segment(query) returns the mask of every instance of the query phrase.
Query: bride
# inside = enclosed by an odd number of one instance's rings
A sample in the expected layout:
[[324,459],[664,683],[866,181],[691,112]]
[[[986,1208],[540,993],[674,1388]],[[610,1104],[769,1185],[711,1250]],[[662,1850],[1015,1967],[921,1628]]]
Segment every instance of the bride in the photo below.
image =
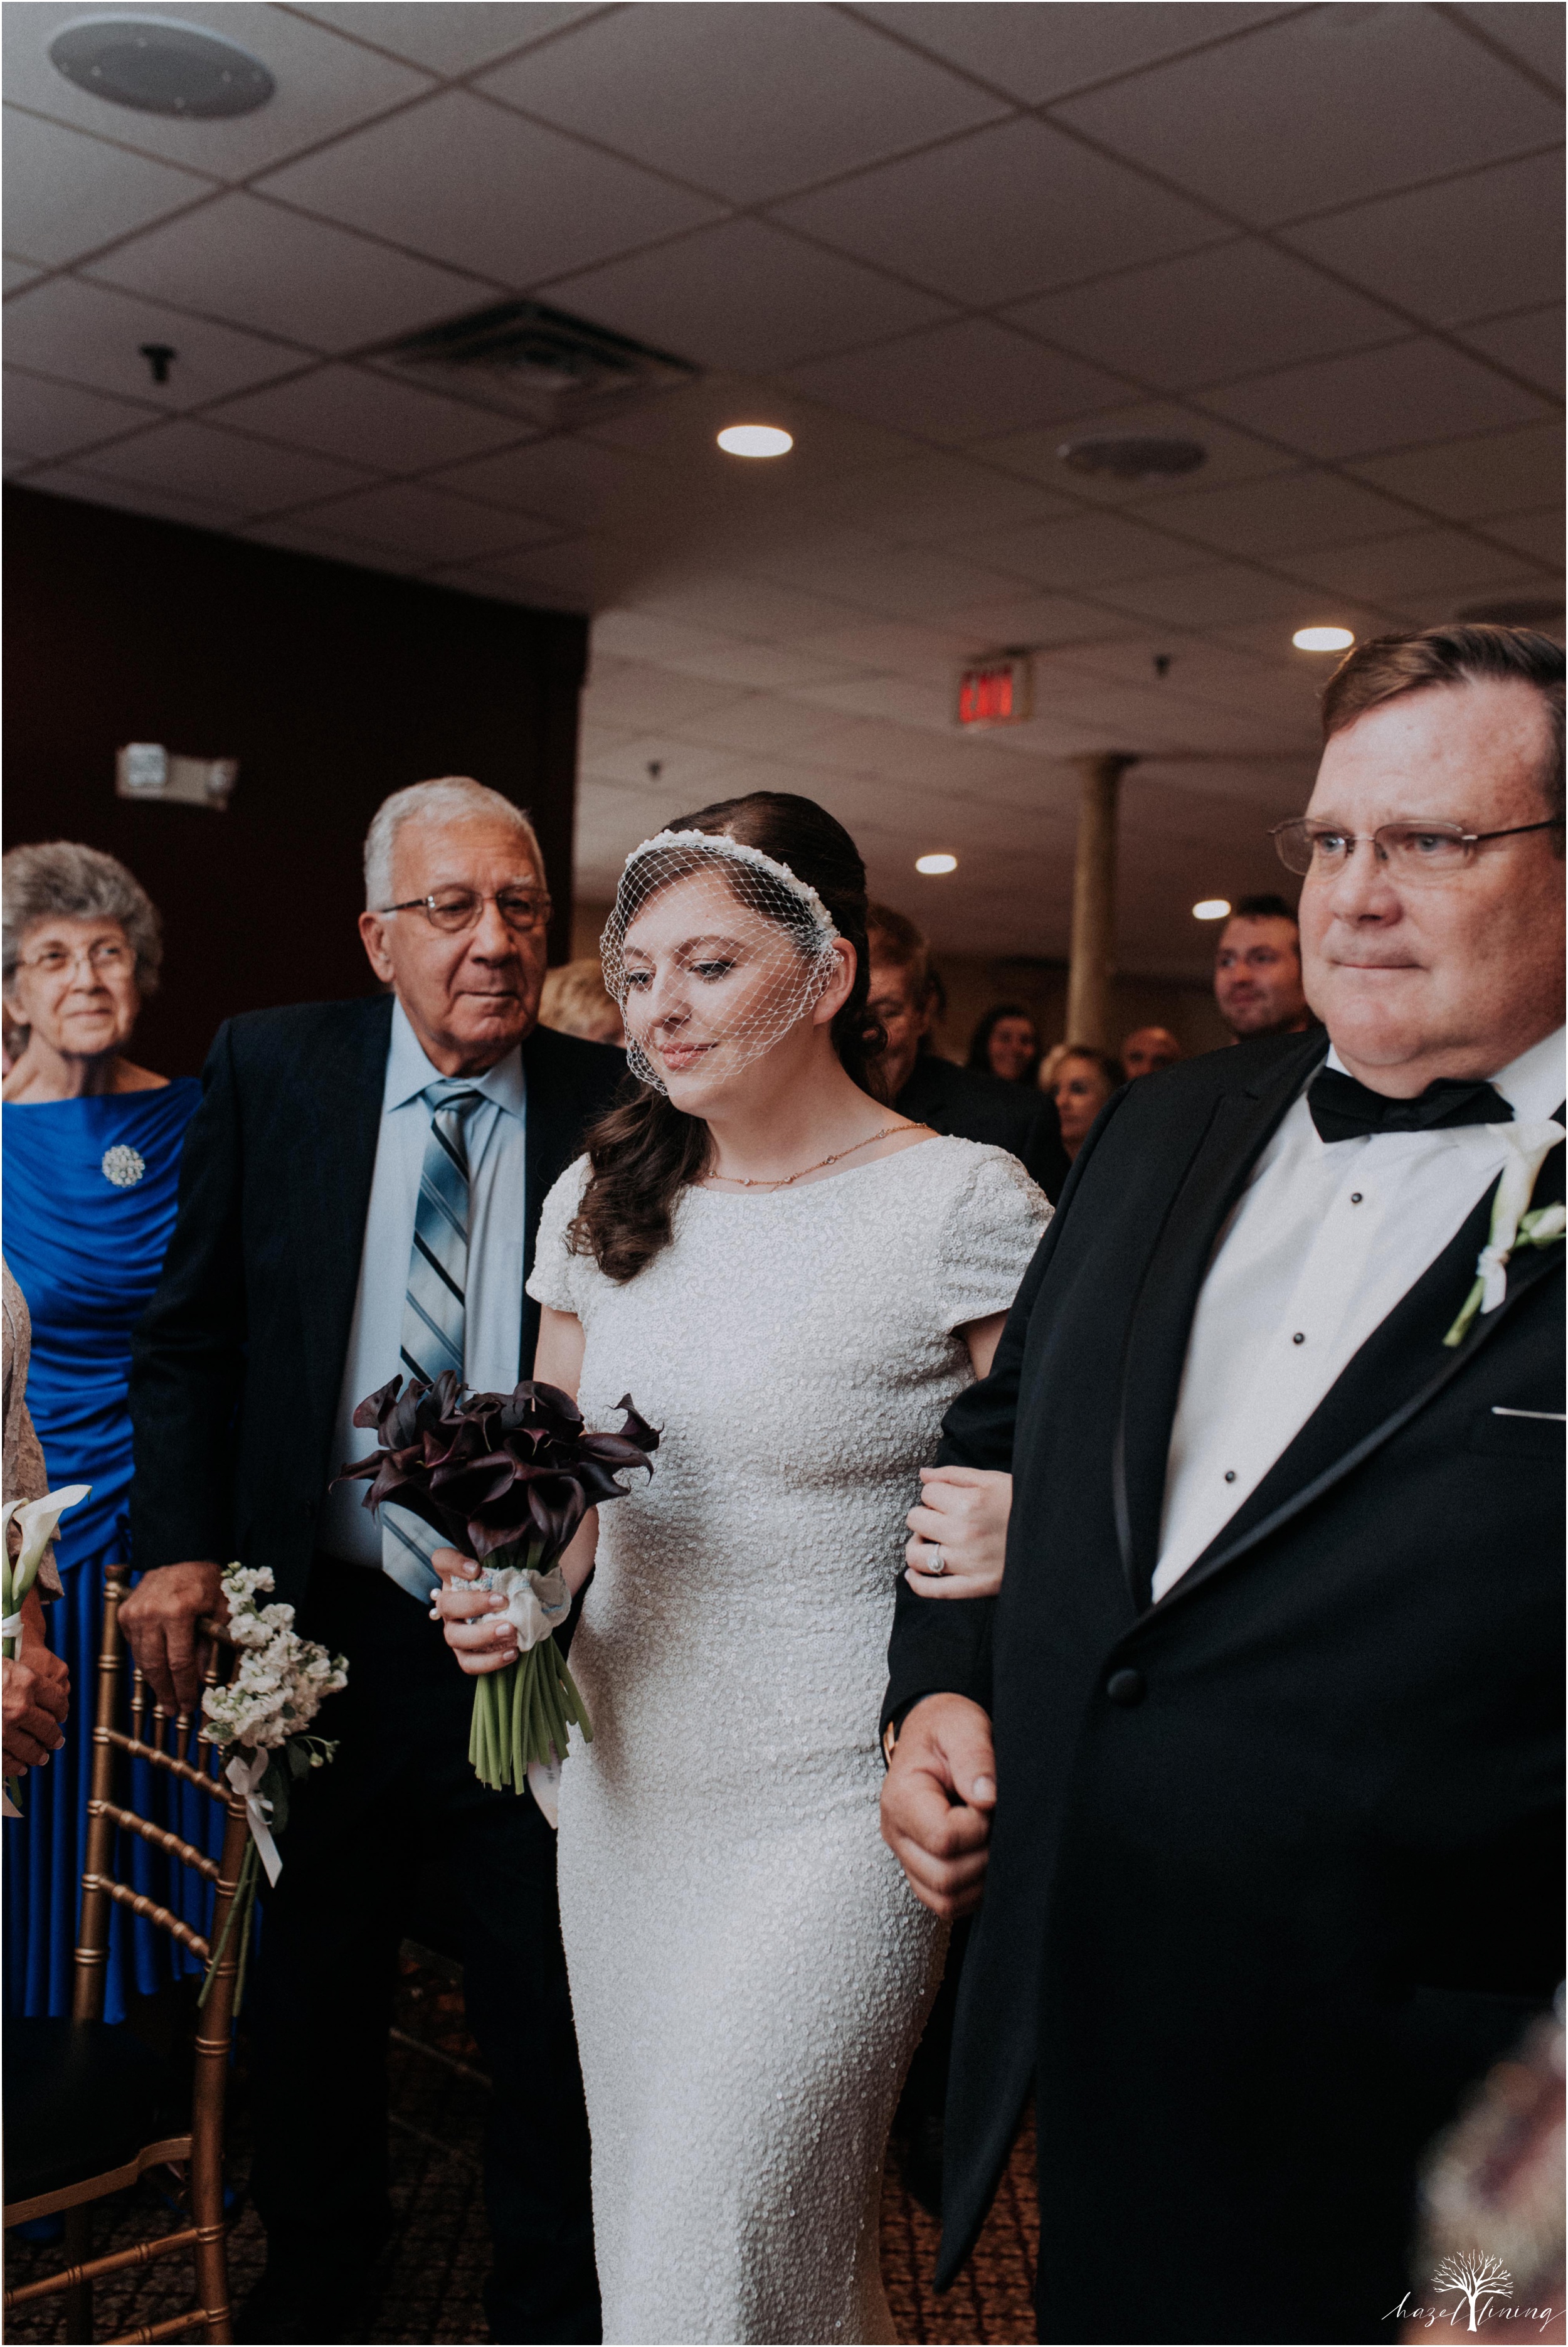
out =
[[[1010,1154],[933,1133],[890,1112],[872,1092],[864,866],[847,833],[810,800],[761,792],[688,815],[629,858],[603,941],[607,986],[622,1007],[637,1095],[604,1117],[545,1204],[529,1289],[544,1307],[535,1375],[574,1394],[590,1424],[608,1423],[623,1391],[663,1431],[655,1476],[598,1527],[589,1517],[566,1561],[574,1587],[597,1565],[570,1657],[594,1723],[591,1745],[574,1736],[559,1793],[559,1899],[592,2136],[596,2245],[610,2342],[883,2342],[895,2336],[878,2271],[878,2192],[888,2124],[941,1967],[941,1929],[914,1898],[879,1835],[877,1718],[903,1523],[950,1400],[985,1369],[1050,1208]],[[440,1606],[463,1667],[493,1670],[514,1657],[514,1634],[449,1551]],[[918,1580],[967,1570],[961,1555],[917,1539]]]

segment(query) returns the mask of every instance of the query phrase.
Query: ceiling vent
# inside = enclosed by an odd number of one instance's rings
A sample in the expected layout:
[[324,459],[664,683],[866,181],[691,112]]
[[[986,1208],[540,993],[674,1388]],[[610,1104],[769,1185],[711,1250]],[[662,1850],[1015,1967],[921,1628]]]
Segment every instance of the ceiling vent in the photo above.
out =
[[1194,471],[1205,462],[1206,451],[1203,444],[1185,438],[1120,435],[1080,439],[1061,444],[1056,451],[1061,461],[1078,473],[1131,483],[1150,478],[1175,477]]
[[381,364],[420,381],[425,386],[524,420],[543,430],[562,431],[697,378],[700,370],[682,360],[539,303],[518,299],[485,309],[389,344],[374,354]]

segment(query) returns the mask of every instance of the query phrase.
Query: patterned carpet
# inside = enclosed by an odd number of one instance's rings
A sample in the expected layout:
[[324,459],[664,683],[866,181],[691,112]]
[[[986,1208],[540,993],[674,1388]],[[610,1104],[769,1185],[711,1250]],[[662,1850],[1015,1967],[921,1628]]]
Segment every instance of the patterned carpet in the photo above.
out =
[[[391,2065],[393,2192],[399,2227],[377,2272],[375,2299],[362,2339],[376,2342],[483,2342],[489,2337],[479,2297],[489,2257],[479,2189],[479,2148],[487,2093],[464,2026],[459,1988],[436,1966],[406,1959]],[[976,2253],[951,2291],[939,2298],[929,2283],[938,2229],[902,2187],[896,2152],[891,2155],[883,2194],[881,2261],[899,2338],[910,2342],[1023,2342],[1034,2340],[1031,2292],[1037,2239],[1030,2141],[1021,2137]],[[168,2264],[110,2278],[97,2291],[95,2332],[104,2341],[159,2324],[190,2303],[189,2268],[172,2259]],[[258,2280],[265,2259],[261,2229],[243,2196],[249,2159],[242,2043],[231,2106],[231,2184],[236,2209],[230,2247],[232,2295],[238,2301]],[[176,2227],[174,2202],[156,2178],[147,2178],[136,2190],[99,2206],[94,2248],[98,2255]],[[18,2308],[5,2324],[8,2341],[54,2341],[64,2337],[61,2300]],[[60,2263],[58,2246],[7,2238],[6,2282],[13,2287],[40,2277]]]

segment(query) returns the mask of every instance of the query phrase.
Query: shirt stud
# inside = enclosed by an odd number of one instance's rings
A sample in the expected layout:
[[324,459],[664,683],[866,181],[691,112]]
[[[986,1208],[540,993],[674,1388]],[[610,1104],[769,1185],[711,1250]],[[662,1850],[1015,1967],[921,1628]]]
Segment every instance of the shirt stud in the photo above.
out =
[[1294,1332],[1292,1338],[1293,1344],[1299,1346],[1306,1342],[1305,1332]]

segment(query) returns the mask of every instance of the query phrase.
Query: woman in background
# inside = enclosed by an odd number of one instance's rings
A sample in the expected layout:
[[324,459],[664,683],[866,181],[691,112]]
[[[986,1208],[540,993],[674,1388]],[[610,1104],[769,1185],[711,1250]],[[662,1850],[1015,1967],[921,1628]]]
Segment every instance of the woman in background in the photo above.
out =
[[600,962],[596,956],[579,958],[548,970],[542,987],[538,1017],[541,1024],[555,1030],[620,1048],[625,1043],[620,1008],[605,990]]
[[[133,1458],[126,1398],[132,1330],[155,1286],[174,1221],[179,1165],[186,1128],[201,1097],[195,1079],[169,1081],[127,1056],[142,1002],[156,988],[162,949],[159,916],[135,877],[112,856],[81,844],[54,842],[14,848],[0,863],[5,901],[0,960],[6,1018],[20,1048],[3,1085],[5,1256],[30,1310],[32,1348],[27,1400],[53,1484],[90,1483],[92,1495],[63,1519],[55,1547],[64,1594],[51,1610],[55,1641],[79,1694],[65,1742],[47,1768],[30,1773],[23,1819],[6,1825],[6,2008],[29,2014],[68,2013],[92,1746],[94,1665],[99,1638],[104,1564],[128,1555],[126,1515]],[[151,1993],[167,1976],[166,1942],[140,1923],[112,1931],[106,2017],[123,2018],[128,1993]],[[132,1852],[136,1886],[164,1902],[181,1905],[200,1888],[183,1868],[170,1870],[139,1840]],[[210,1801],[200,1811],[168,1818],[190,1840],[208,1841]]]
[[1075,1159],[1100,1112],[1126,1079],[1121,1062],[1110,1054],[1093,1047],[1069,1044],[1061,1052],[1054,1072],[1053,1095],[1059,1114],[1063,1145],[1070,1159]]
[[1029,1085],[1034,1084],[1043,1051],[1033,1016],[1024,1005],[1002,1002],[989,1010],[974,1030],[967,1062],[970,1070],[992,1074],[1005,1081]]

